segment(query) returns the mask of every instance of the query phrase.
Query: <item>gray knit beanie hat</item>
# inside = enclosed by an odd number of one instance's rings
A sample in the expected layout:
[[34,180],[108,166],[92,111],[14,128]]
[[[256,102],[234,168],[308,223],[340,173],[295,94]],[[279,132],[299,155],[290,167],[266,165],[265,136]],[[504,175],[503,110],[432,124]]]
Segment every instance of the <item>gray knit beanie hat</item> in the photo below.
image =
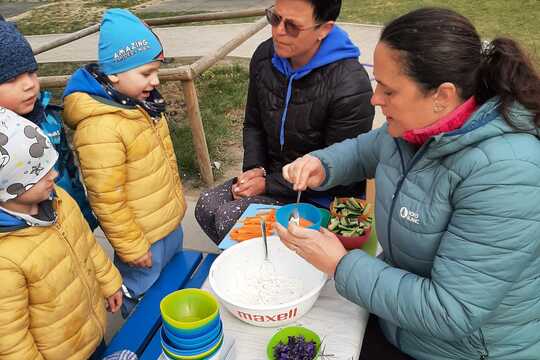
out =
[[0,84],[1,84],[25,72],[33,72],[37,70],[38,66],[29,43],[18,30],[15,25],[5,21],[0,21]]

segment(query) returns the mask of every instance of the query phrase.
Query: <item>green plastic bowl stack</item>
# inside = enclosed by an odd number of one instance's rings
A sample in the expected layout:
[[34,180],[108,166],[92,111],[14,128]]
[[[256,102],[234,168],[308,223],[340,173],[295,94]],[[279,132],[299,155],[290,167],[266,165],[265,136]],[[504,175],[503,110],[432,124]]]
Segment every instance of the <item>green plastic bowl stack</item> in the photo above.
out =
[[211,293],[203,290],[190,288],[176,291],[163,298],[160,304],[160,308],[163,321],[163,325],[160,333],[163,352],[167,358],[175,360],[200,360],[219,359],[219,355],[223,341],[223,325],[219,313],[219,303]]

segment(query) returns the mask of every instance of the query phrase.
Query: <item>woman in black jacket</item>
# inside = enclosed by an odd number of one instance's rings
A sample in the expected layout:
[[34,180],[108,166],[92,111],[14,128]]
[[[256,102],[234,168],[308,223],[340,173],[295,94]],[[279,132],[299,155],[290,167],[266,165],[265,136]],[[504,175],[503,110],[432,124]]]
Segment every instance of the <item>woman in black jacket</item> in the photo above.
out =
[[[244,125],[244,151],[243,172],[240,176],[202,194],[195,210],[195,216],[204,231],[214,242],[219,243],[250,203],[275,204],[294,202],[297,194],[280,173],[284,165],[307,153],[371,130],[374,110],[370,103],[372,90],[368,75],[358,60],[360,52],[342,29],[335,25],[341,6],[341,0],[276,0],[276,4],[265,12],[272,27],[272,38],[262,43],[255,52],[250,63],[250,78]],[[327,206],[334,196],[363,196],[365,189],[365,183],[355,183],[350,185],[333,188],[324,193],[307,191],[302,194],[302,201]]]

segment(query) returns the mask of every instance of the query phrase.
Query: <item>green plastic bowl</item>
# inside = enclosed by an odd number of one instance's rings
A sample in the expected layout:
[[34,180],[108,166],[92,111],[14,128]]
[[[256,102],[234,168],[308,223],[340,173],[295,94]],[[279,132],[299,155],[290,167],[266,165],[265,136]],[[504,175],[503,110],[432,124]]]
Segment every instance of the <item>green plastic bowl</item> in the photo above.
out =
[[311,330],[304,327],[298,326],[290,326],[282,329],[275,333],[269,341],[267,347],[267,356],[269,360],[276,360],[274,356],[274,347],[281,342],[288,345],[289,336],[298,336],[303,335],[306,341],[314,341],[316,345],[316,354],[314,359],[317,358],[318,354],[320,350],[321,342],[320,337],[316,333]]
[[329,211],[325,209],[320,208],[318,209],[321,215],[321,227],[327,228],[328,227],[331,215]]
[[194,329],[205,325],[215,319],[219,313],[219,304],[213,295],[206,291],[193,288],[189,288],[176,291],[163,298],[160,303],[160,308],[162,317],[165,322],[173,327],[181,329]]

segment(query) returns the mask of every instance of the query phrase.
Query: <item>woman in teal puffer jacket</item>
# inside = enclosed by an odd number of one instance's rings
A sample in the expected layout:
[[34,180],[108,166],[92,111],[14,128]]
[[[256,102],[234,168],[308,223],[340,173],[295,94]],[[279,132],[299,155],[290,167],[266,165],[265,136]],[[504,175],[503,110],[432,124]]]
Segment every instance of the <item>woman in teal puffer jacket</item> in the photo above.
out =
[[[377,84],[371,103],[380,106],[388,121],[382,128],[307,155],[284,167],[283,174],[299,190],[310,188],[322,189],[375,177],[377,234],[384,253],[376,259],[357,249],[347,253],[335,236],[325,230],[318,232],[289,225],[289,229],[277,226],[278,233],[285,244],[321,270],[334,276],[338,292],[351,301],[369,310],[380,325],[368,327],[360,359],[390,358],[395,359],[540,359],[540,152],[540,80],[531,63],[515,42],[503,37],[483,45],[473,25],[459,14],[446,9],[425,8],[414,11],[392,21],[383,31],[374,55],[374,73]],[[377,330],[396,348],[391,356],[372,352]]]

